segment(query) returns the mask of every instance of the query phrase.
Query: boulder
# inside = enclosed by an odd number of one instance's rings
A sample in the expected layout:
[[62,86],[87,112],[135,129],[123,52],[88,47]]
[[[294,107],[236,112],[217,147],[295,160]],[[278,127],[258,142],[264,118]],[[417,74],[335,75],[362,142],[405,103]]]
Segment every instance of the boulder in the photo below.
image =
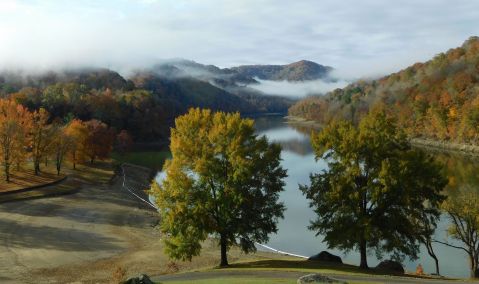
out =
[[308,275],[307,275],[300,277],[297,281],[298,284],[313,283],[336,283],[347,284],[347,282],[340,281],[336,279],[325,276],[318,274],[310,274]]
[[323,251],[319,253],[308,258],[308,260],[313,261],[322,261],[336,263],[342,264],[343,263],[340,257],[332,254],[326,251]]
[[144,274],[141,274],[137,277],[132,277],[127,280],[122,283],[124,284],[154,284],[154,283],[148,276]]
[[378,270],[395,273],[402,274],[405,272],[403,266],[399,262],[391,260],[384,260],[377,265],[376,268]]

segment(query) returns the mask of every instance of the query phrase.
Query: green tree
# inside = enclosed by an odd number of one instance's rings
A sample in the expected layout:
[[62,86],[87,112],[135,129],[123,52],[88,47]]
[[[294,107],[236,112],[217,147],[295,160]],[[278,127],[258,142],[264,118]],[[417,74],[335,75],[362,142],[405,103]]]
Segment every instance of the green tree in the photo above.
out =
[[[310,205],[318,215],[317,219],[311,222],[310,229],[322,234],[329,247],[347,250],[359,250],[361,258],[360,268],[368,268],[367,259],[367,250],[374,250],[379,259],[386,252],[396,259],[401,259],[405,256],[416,259],[419,248],[419,244],[424,238],[425,228],[416,224],[426,224],[435,228],[440,214],[438,207],[444,198],[440,193],[447,181],[441,174],[441,167],[421,151],[411,149],[405,135],[397,129],[395,121],[382,110],[376,109],[366,116],[357,128],[349,122],[334,122],[325,127],[319,134],[312,136],[312,143],[317,159],[325,159],[328,164],[328,169],[316,174],[311,174],[311,186],[299,186],[302,191],[310,201]],[[423,218],[427,218],[427,222],[422,222]]]
[[165,236],[166,251],[172,258],[186,260],[198,255],[201,249],[201,242],[211,235],[218,236],[221,249],[221,266],[228,266],[227,251],[233,245],[238,244],[245,253],[256,251],[254,242],[266,242],[269,238],[267,234],[277,232],[277,220],[283,217],[284,205],[278,201],[279,194],[283,189],[286,172],[280,165],[281,147],[276,144],[269,144],[265,137],[257,137],[254,133],[253,121],[249,119],[242,119],[238,113],[230,114],[221,112],[213,113],[209,110],[191,109],[187,114],[176,119],[175,126],[171,131],[171,145],[172,159],[166,162],[164,169],[166,177],[160,184],[154,183],[152,187],[162,218],[161,228]]

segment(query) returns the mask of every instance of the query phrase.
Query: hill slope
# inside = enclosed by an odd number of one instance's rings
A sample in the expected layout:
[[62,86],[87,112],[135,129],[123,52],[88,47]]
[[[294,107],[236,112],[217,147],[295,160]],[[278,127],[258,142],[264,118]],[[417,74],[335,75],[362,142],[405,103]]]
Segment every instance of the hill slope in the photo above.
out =
[[297,62],[286,65],[247,65],[231,68],[229,69],[244,76],[248,76],[254,78],[258,78],[264,80],[285,81],[283,80],[292,81],[300,81],[322,79],[326,78],[332,70],[332,67],[325,66],[306,60],[302,60]]
[[308,98],[297,103],[289,109],[289,114],[319,121],[324,123],[334,119],[348,119],[357,122],[374,104],[384,104],[391,113],[395,115],[408,134],[413,137],[420,137],[478,144],[479,140],[479,37],[471,37],[462,46],[437,55],[431,60],[424,63],[417,63],[403,70],[377,80],[356,82],[342,89],[338,89],[322,97]]

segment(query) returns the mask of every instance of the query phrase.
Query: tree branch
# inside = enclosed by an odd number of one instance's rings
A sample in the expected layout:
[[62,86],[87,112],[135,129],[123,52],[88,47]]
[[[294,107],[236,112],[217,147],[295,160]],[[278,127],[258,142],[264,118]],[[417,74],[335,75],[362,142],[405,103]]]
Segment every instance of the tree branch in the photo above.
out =
[[444,242],[433,239],[432,242],[438,243],[454,248],[463,250],[467,253],[469,253],[469,252],[466,248],[458,246],[457,246]]

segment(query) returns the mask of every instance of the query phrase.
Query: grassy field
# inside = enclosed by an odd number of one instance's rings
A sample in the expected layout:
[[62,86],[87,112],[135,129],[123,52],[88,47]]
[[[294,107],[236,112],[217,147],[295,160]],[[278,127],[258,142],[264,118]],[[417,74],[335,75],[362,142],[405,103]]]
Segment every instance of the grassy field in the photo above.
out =
[[132,152],[121,154],[116,152],[112,153],[112,158],[115,162],[120,163],[129,163],[150,168],[156,170],[161,170],[162,167],[165,160],[171,157],[171,153],[168,151],[149,151],[147,152]]
[[230,264],[228,268],[211,268],[198,269],[191,271],[183,271],[176,276],[176,278],[164,279],[159,278],[157,283],[264,283],[296,283],[297,278],[303,275],[317,273],[324,275],[332,275],[341,279],[340,275],[348,279],[348,283],[360,284],[361,283],[372,283],[365,280],[371,279],[375,283],[387,283],[396,276],[400,277],[401,281],[409,283],[417,283],[422,281],[426,282],[436,278],[425,275],[421,276],[407,273],[401,275],[375,269],[363,270],[356,266],[347,264],[339,264],[323,262],[310,261],[279,255],[273,255],[273,257],[253,260],[239,260]]
[[232,277],[226,277],[224,278],[214,278],[198,280],[190,281],[178,281],[158,282],[156,283],[181,284],[189,284],[193,283],[198,284],[227,284],[225,283],[232,284],[265,284],[282,283],[293,284],[298,282],[292,279],[270,278],[269,279],[265,278],[254,278]]
[[[11,176],[12,180],[9,184],[2,180],[0,182],[0,192],[7,192],[9,193],[0,195],[0,203],[22,200],[39,198],[49,196],[54,196],[72,193],[77,191],[84,183],[93,184],[103,184],[109,182],[113,173],[110,161],[99,161],[92,166],[88,164],[82,165],[77,165],[77,169],[73,170],[71,164],[65,163],[60,176],[56,175],[56,170],[53,164],[46,167],[42,167],[42,173],[38,176],[34,175],[33,170],[27,169],[20,171],[14,171]],[[63,178],[68,175],[67,179],[53,185],[48,184]],[[36,188],[27,191],[17,190],[35,186]]]
[[65,174],[57,175],[53,167],[43,167],[41,172],[39,175],[35,175],[33,169],[25,167],[17,171],[16,169],[11,171],[10,176],[10,182],[6,182],[4,175],[1,175],[0,180],[0,192],[7,192],[14,191],[26,188],[40,186],[51,183],[64,178]]

